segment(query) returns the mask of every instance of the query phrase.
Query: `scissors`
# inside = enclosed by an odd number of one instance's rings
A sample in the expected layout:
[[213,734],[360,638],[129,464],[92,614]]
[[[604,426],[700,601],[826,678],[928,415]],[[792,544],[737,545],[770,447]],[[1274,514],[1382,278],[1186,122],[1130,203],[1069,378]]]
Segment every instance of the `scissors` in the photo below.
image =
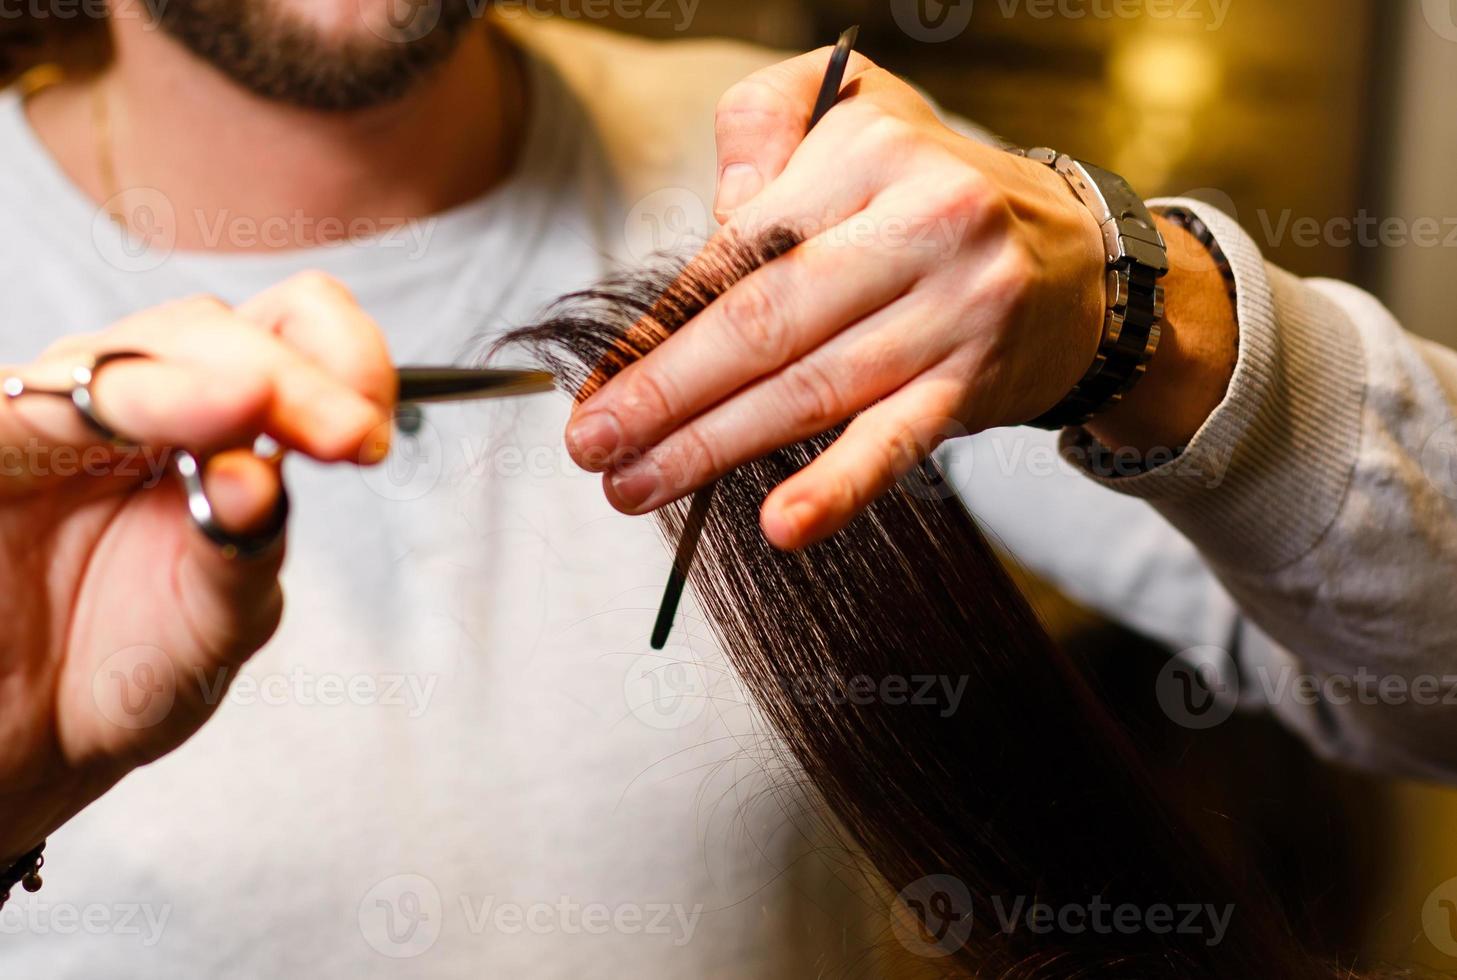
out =
[[[511,397],[553,391],[555,379],[551,372],[529,369],[467,368],[452,366],[405,366],[397,368],[399,405],[435,402]],[[280,493],[274,514],[264,529],[246,534],[234,534],[221,527],[202,481],[203,462],[186,449],[172,449],[170,462],[183,486],[189,514],[200,531],[218,546],[226,558],[253,557],[269,551],[281,539],[289,509],[287,493]],[[13,400],[27,394],[43,394],[67,399],[89,427],[113,445],[129,448],[133,443],[112,429],[98,416],[91,385],[103,365],[126,359],[148,358],[147,354],[129,349],[96,353],[86,357],[71,369],[67,385],[57,388],[37,387],[14,375],[0,379],[0,395]]]
[[[554,391],[556,377],[549,371],[526,369],[474,368],[416,365],[397,367],[398,405],[503,398]],[[218,522],[202,481],[201,464],[189,451],[180,449],[173,452],[173,466],[182,482],[190,515],[200,531],[217,545],[226,557],[252,557],[268,551],[280,539],[286,523],[289,507],[286,491],[281,490],[274,515],[261,531],[242,535],[229,532]]]

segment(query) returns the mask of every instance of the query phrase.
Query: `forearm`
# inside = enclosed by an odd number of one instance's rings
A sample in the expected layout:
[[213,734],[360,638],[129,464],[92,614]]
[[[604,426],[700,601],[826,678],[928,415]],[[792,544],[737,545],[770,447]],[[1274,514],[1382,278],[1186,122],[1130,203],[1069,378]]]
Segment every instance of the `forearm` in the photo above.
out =
[[[1451,570],[1457,563],[1457,486],[1433,477],[1434,459],[1457,454],[1457,436],[1449,450],[1441,433],[1453,433],[1453,392],[1457,390],[1457,354],[1409,336],[1373,298],[1347,285],[1302,281],[1264,264],[1252,242],[1221,215],[1207,216],[1235,270],[1239,304],[1239,358],[1226,392],[1178,458],[1142,474],[1096,478],[1112,489],[1147,500],[1199,549],[1250,618],[1315,675],[1364,669],[1383,674],[1443,673],[1457,658],[1457,608],[1451,601]],[[1063,447],[1077,461],[1086,439],[1073,430],[1063,436]]]

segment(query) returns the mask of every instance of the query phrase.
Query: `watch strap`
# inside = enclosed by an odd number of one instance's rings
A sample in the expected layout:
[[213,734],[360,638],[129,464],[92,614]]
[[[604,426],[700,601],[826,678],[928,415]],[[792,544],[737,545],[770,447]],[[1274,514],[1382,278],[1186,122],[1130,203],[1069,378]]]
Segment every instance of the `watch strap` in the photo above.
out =
[[1105,248],[1107,309],[1094,362],[1060,403],[1027,424],[1052,430],[1082,425],[1120,400],[1144,374],[1161,338],[1164,315],[1163,287],[1157,282],[1168,270],[1167,248],[1147,207],[1120,176],[1044,147],[1015,152],[1059,172],[1098,222]]

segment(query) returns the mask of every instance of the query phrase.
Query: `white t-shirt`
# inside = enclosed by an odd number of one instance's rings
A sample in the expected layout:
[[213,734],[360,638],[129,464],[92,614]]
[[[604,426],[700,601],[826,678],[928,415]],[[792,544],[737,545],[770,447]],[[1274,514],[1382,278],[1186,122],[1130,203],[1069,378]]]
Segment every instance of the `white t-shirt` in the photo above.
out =
[[[52,838],[44,891],[15,899],[0,915],[0,972],[9,977],[227,977],[802,976],[855,951],[849,887],[834,883],[831,862],[809,857],[802,800],[689,600],[668,649],[653,653],[647,642],[670,562],[652,520],[621,517],[606,504],[597,478],[572,466],[561,444],[567,400],[551,394],[501,403],[428,407],[424,427],[371,472],[291,460],[286,473],[294,510],[284,580],[288,606],[278,635],[241,671],[214,720],[178,752],[133,774]],[[343,280],[383,327],[397,362],[450,363],[509,325],[527,322],[544,302],[601,276],[613,247],[598,230],[614,211],[599,147],[557,77],[535,62],[531,130],[515,176],[483,199],[361,245],[264,256],[137,252],[67,180],[37,142],[14,93],[0,97],[0,205],[8,230],[0,241],[0,361],[26,361],[60,335],[99,328],[132,311],[199,291],[236,303],[303,268],[321,268]]]

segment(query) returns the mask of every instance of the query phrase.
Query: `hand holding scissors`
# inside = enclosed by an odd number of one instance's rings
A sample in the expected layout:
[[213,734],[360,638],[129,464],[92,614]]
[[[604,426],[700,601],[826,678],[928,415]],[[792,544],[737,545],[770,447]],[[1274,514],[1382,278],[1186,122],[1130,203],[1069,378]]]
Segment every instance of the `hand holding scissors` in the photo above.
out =
[[259,458],[251,447],[264,434],[284,449],[324,461],[371,463],[385,456],[396,401],[539,390],[551,379],[539,373],[472,375],[449,369],[395,369],[377,326],[339,284],[319,275],[297,277],[233,309],[210,297],[187,300],[135,314],[101,333],[66,338],[32,364],[0,368],[0,553],[0,616],[6,624],[5,656],[0,659],[0,711],[10,752],[0,756],[1,858],[19,856],[132,768],[175,748],[200,726],[219,701],[199,685],[230,677],[275,630],[283,605],[278,579],[286,504],[277,458]]

